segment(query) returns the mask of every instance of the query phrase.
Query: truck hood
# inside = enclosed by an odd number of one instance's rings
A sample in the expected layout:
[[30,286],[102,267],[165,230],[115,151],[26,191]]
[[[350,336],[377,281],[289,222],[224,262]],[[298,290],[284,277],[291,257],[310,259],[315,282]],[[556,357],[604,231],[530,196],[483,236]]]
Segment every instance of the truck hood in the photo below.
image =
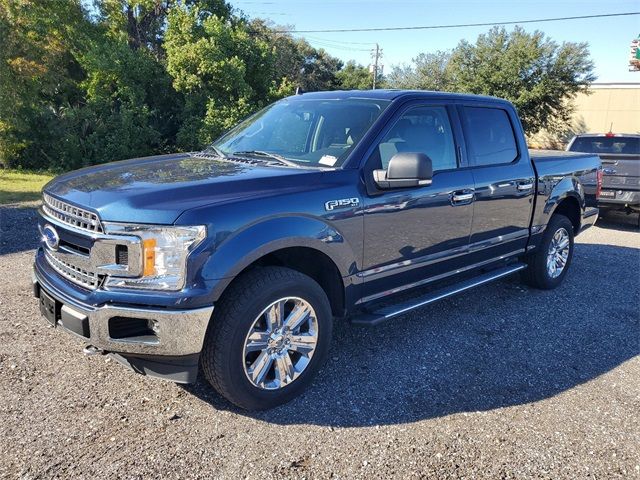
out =
[[[88,207],[98,212],[101,220],[136,223],[171,224],[184,212],[192,208],[231,201],[240,198],[267,196],[307,188],[320,171],[316,170],[253,165],[185,154],[175,154],[140,158],[85,168],[59,176],[45,186],[43,191],[81,207]],[[300,181],[300,175],[310,176],[304,181]]]

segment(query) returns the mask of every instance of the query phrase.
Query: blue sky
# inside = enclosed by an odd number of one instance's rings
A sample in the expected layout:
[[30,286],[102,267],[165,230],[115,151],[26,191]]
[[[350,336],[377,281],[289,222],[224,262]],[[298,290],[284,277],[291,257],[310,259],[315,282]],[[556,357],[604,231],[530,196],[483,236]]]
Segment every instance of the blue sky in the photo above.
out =
[[[361,28],[429,25],[463,23],[476,23],[623,12],[640,11],[640,1],[547,0],[533,1],[489,1],[379,0],[230,0],[231,4],[252,17],[268,18],[277,24],[291,26],[301,30],[336,28]],[[370,62],[370,50],[377,41],[383,50],[382,62],[387,73],[393,65],[410,62],[418,53],[454,48],[460,39],[475,40],[478,35],[487,31],[490,27],[470,27],[466,28],[433,30],[349,33],[317,33],[301,34],[314,46],[324,48],[333,55],[345,60],[353,59],[367,66]],[[556,41],[585,41],[589,43],[591,55],[595,63],[598,82],[640,82],[640,72],[628,72],[629,43],[640,34],[640,16],[630,16],[523,25],[528,32],[539,29]]]

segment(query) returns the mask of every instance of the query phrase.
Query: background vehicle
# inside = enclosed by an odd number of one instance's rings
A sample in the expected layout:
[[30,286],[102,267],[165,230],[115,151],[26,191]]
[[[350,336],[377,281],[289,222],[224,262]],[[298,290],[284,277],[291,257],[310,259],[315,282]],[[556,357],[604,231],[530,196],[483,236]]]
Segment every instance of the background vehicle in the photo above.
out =
[[603,171],[603,179],[599,202],[600,208],[623,208],[640,213],[640,134],[581,134],[574,137],[567,147],[567,151],[593,153],[598,155],[602,161]]
[[[34,285],[45,318],[91,343],[90,352],[109,353],[138,372],[181,382],[194,382],[200,364],[212,385],[234,404],[251,409],[268,408],[290,400],[309,384],[328,354],[333,318],[349,318],[353,323],[373,325],[437,300],[519,271],[530,285],[551,290],[562,283],[572,259],[574,234],[595,222],[600,161],[596,155],[561,152],[529,152],[514,106],[500,99],[466,95],[378,90],[305,94],[281,100],[239,124],[204,152],[145,158],[93,167],[63,175],[45,186],[40,222],[44,240],[36,255]],[[419,288],[413,299],[394,300],[394,294]]]

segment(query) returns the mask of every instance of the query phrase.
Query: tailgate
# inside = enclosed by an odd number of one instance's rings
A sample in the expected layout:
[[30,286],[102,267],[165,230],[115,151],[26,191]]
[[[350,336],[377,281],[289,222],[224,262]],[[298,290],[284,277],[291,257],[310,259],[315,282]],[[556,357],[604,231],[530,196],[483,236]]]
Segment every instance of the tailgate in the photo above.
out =
[[613,189],[634,190],[640,189],[640,155],[626,155],[618,154],[614,155],[600,154],[603,170],[603,188]]

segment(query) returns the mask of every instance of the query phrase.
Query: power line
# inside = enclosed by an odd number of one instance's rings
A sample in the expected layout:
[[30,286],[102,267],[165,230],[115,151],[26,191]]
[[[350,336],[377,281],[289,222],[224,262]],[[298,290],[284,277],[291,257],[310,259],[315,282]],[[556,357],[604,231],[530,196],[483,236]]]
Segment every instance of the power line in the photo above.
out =
[[318,41],[322,41],[328,43],[333,43],[343,45],[371,45],[369,46],[375,45],[375,42],[362,42],[344,41],[325,38],[313,36],[305,35],[304,38],[313,40]]
[[290,13],[278,12],[244,12],[249,15],[254,16],[259,15],[278,16],[288,16],[292,15]]
[[563,21],[598,18],[627,16],[640,15],[640,12],[627,12],[625,13],[617,13],[590,15],[574,16],[510,21],[481,23],[455,24],[422,26],[396,27],[386,27],[346,29],[329,29],[307,30],[291,30],[279,31],[276,33],[334,33],[357,32],[391,31],[412,30],[442,29],[451,28],[458,28],[505,25],[537,23]]
[[319,46],[323,48],[329,48],[341,50],[352,51],[370,51],[370,49],[354,48],[346,46],[340,45],[326,44],[328,43],[321,42],[314,40],[310,40],[305,38],[305,40],[311,44]]

